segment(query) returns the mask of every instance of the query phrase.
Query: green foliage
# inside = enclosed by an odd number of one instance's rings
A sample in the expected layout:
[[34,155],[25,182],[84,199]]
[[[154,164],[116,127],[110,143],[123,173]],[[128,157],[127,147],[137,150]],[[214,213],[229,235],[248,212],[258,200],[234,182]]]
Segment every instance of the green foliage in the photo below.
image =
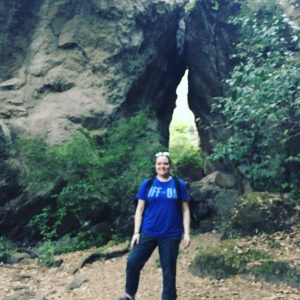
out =
[[161,259],[157,258],[155,260],[155,266],[157,269],[161,268],[161,265],[160,260]]
[[[96,245],[102,245],[106,242],[99,234],[96,238],[87,232],[79,232],[76,236],[72,237],[68,234],[60,238],[56,241],[46,240],[39,249],[44,256],[50,256],[48,252],[52,253],[54,257],[54,255],[72,252],[86,249]],[[43,255],[42,258],[43,260]]]
[[300,281],[300,269],[291,267],[288,263],[283,261],[278,261],[268,260],[262,262],[258,265],[252,268],[251,273],[257,277],[265,280],[269,282],[277,283],[281,283],[283,282],[288,284],[294,287],[299,287]]
[[[127,221],[134,208],[133,201],[136,190],[142,179],[150,175],[153,163],[152,156],[160,147],[158,135],[152,130],[150,118],[146,113],[139,113],[126,120],[120,120],[109,127],[100,137],[92,136],[84,131],[80,132],[64,144],[49,146],[41,139],[29,140],[20,140],[16,142],[15,149],[26,167],[23,178],[29,194],[34,196],[44,195],[53,201],[29,222],[28,227],[33,231],[37,232],[46,240],[55,239],[71,231],[84,231],[95,222],[110,222],[110,228],[105,228],[109,236],[116,231],[126,231]],[[78,249],[84,244],[91,245],[85,241],[89,239],[98,240],[94,236],[84,237],[80,247],[76,241]],[[101,146],[97,144],[96,139],[101,140]],[[104,243],[102,237],[96,243]]]
[[99,253],[106,253],[108,250],[108,248],[118,245],[125,242],[129,243],[128,242],[128,238],[117,234],[113,234],[110,241],[104,245],[98,248],[97,248],[96,252]]
[[211,7],[213,11],[218,11],[220,7],[219,1],[217,0],[211,1],[212,3],[211,2]]
[[45,241],[38,249],[38,263],[43,266],[49,267],[54,265],[55,263],[54,252],[55,254],[55,244],[50,241]]
[[169,145],[169,149],[173,164],[172,168],[175,175],[185,178],[186,177],[193,177],[193,173],[197,174],[202,173],[203,167],[203,159],[199,147],[195,142],[195,139],[197,143],[199,141],[195,137],[195,132],[186,124],[182,122],[175,122],[173,126],[170,129],[170,135],[171,137]]
[[296,159],[300,156],[295,147],[296,141],[299,137],[300,99],[300,79],[299,74],[300,60],[296,50],[299,37],[289,26],[279,11],[274,5],[267,5],[268,1],[250,1],[238,17],[233,18],[232,23],[240,27],[240,42],[236,46],[236,54],[232,57],[240,62],[234,69],[231,78],[226,81],[228,88],[228,96],[221,98],[214,98],[213,111],[218,112],[224,115],[227,129],[232,132],[231,138],[226,142],[217,145],[211,158],[215,160],[231,160],[250,181],[256,190],[282,191],[290,191],[300,184],[300,179],[296,169],[300,166]]
[[28,224],[28,228],[34,229],[38,230],[40,234],[43,238],[47,240],[52,238],[56,237],[56,232],[52,230],[50,230],[49,217],[51,213],[51,211],[50,207],[46,207],[38,214],[33,217]]
[[14,246],[13,245],[9,240],[2,236],[0,236],[0,260],[4,258],[7,255],[14,250]]
[[188,13],[193,10],[197,3],[197,0],[189,0],[185,3],[184,8],[185,12]]
[[236,240],[225,240],[218,244],[210,246],[205,249],[200,249],[200,254],[194,260],[190,268],[193,273],[201,277],[209,276],[218,279],[227,278],[231,276],[239,274],[243,274],[247,272],[247,264],[254,261],[270,258],[267,254],[257,250],[248,249],[247,251],[243,251],[242,249],[238,247]]

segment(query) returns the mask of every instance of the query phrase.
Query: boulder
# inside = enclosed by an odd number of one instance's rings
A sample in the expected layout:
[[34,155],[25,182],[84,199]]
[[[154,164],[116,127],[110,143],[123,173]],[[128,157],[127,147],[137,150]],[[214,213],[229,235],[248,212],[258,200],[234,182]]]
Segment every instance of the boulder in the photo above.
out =
[[251,236],[260,233],[273,233],[275,232],[289,229],[294,225],[300,222],[300,207],[289,201],[286,195],[268,193],[266,192],[251,192],[245,194],[238,200],[227,221],[225,227],[223,238],[227,238],[231,236]]
[[241,193],[238,184],[238,179],[232,174],[227,174],[220,171],[216,171],[201,179],[203,180],[192,182],[190,185],[192,218],[194,226],[201,228],[201,222],[210,217],[213,223],[218,220],[216,225],[219,225],[227,219],[230,211],[234,206]]
[[26,258],[30,258],[30,255],[26,253],[22,253],[17,252],[13,253],[10,253],[5,255],[1,260],[2,261],[7,264],[16,264],[20,262],[21,261]]

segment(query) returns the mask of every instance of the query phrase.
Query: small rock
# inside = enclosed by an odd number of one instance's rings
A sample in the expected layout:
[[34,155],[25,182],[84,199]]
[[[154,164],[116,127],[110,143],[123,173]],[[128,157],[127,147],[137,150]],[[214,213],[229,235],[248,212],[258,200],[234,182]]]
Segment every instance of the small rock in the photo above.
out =
[[80,275],[74,279],[67,287],[67,291],[70,291],[75,289],[81,287],[81,285],[87,281],[88,281],[88,278],[84,275]]
[[4,263],[9,264],[16,264],[20,262],[22,260],[26,258],[30,258],[30,255],[26,253],[10,253],[6,255],[4,259],[3,258]]
[[34,293],[27,288],[25,289],[20,290],[13,294],[9,296],[2,298],[2,300],[32,300],[35,295]]
[[17,286],[12,289],[15,291],[28,290],[28,287],[26,286]]
[[60,267],[63,263],[63,259],[57,259],[59,260],[55,260],[51,266],[54,267]]
[[15,274],[17,275],[13,276],[13,280],[16,281],[24,281],[31,278],[31,277],[30,275],[22,274]]
[[76,46],[76,42],[74,42],[74,33],[72,32],[63,32],[59,37],[58,42],[58,46],[62,48],[72,48]]
[[21,79],[17,78],[12,78],[10,79],[0,83],[0,88],[3,89],[8,89],[12,90],[13,89],[17,89],[24,83]]
[[63,270],[67,273],[72,275],[76,273],[77,271],[78,273],[79,268],[77,267],[68,267],[70,268],[66,268]]

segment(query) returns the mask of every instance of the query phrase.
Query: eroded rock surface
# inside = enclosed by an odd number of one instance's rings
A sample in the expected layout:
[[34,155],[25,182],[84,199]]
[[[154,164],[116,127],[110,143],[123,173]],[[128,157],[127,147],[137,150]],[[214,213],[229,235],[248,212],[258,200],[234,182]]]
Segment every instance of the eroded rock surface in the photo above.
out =
[[[168,130],[176,100],[176,89],[186,69],[189,68],[189,104],[196,117],[202,119],[198,126],[204,154],[210,153],[211,143],[227,136],[224,132],[206,132],[206,125],[219,117],[210,113],[212,97],[221,95],[223,91],[222,81],[233,67],[229,58],[232,45],[232,27],[227,24],[227,18],[236,8],[224,0],[218,10],[214,9],[210,1],[198,1],[196,6],[189,12],[184,9],[185,0],[152,0],[134,1],[130,0],[80,1],[63,0],[59,1],[32,1],[30,6],[26,6],[26,1],[15,0],[10,3],[1,6],[11,18],[2,21],[7,31],[5,35],[6,42],[1,43],[1,52],[6,58],[1,67],[0,102],[1,129],[0,134],[1,163],[4,171],[0,176],[1,201],[0,214],[0,231],[9,231],[12,236],[23,230],[24,226],[29,219],[49,203],[49,195],[43,194],[33,198],[27,196],[18,179],[18,161],[11,162],[9,151],[10,144],[18,135],[43,136],[50,143],[60,143],[65,141],[79,129],[83,128],[90,130],[105,128],[108,121],[148,107],[156,113],[153,123],[160,135],[162,144],[167,145],[169,135]],[[216,167],[206,164],[206,174],[214,171]],[[61,182],[54,182],[50,192],[58,187]],[[18,225],[13,221],[18,217]],[[15,47],[19,51],[12,51]]]
[[[65,1],[44,1],[40,8],[37,18],[32,30],[32,41],[24,50],[24,62],[20,68],[15,67],[15,72],[4,74],[0,93],[1,101],[0,114],[12,126],[33,135],[46,135],[50,143],[64,141],[81,126],[90,129],[98,128],[104,125],[108,117],[120,110],[123,105],[137,109],[154,102],[156,111],[165,109],[161,106],[171,106],[170,102],[175,99],[174,89],[178,84],[185,66],[178,69],[176,46],[176,32],[183,1],[144,1],[137,4],[133,1]],[[173,107],[165,113],[170,115]],[[169,98],[172,89],[172,99]]]
[[[6,34],[7,44],[1,44],[1,59],[4,55],[8,58],[2,65],[0,88],[0,108],[1,124],[0,141],[2,170],[0,177],[1,186],[0,231],[8,231],[13,225],[12,232],[17,232],[24,224],[22,220],[26,221],[47,203],[44,194],[37,199],[28,199],[19,186],[17,176],[20,172],[14,170],[10,161],[9,149],[11,141],[18,135],[44,136],[49,143],[59,143],[65,141],[81,127],[89,130],[105,128],[107,121],[122,115],[127,115],[134,111],[142,109],[149,105],[157,112],[157,120],[153,120],[161,134],[163,143],[167,144],[168,134],[168,126],[175,103],[176,95],[175,91],[185,70],[183,60],[177,54],[177,44],[176,35],[184,1],[133,1],[127,0],[119,1],[73,1],[69,0],[57,1],[34,1],[24,14],[26,1],[16,0],[10,5],[2,5],[12,19],[4,24],[8,30]],[[22,45],[20,53],[11,51],[18,40]],[[17,216],[20,224],[15,226],[13,220]],[[36,15],[30,22],[26,19],[32,14]],[[13,60],[14,55],[21,59]],[[25,27],[21,28],[21,19]],[[9,52],[5,46],[10,47]]]

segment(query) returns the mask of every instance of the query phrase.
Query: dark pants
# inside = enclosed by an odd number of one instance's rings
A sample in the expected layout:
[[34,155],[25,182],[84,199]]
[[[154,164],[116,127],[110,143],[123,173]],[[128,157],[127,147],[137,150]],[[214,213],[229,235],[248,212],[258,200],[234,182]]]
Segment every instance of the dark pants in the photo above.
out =
[[177,298],[176,291],[176,265],[181,237],[163,238],[157,238],[151,237],[145,234],[141,234],[139,242],[131,251],[128,256],[126,272],[126,294],[135,295],[137,291],[139,282],[140,272],[155,249],[158,246],[160,261],[163,273],[163,285],[162,300],[174,300]]

